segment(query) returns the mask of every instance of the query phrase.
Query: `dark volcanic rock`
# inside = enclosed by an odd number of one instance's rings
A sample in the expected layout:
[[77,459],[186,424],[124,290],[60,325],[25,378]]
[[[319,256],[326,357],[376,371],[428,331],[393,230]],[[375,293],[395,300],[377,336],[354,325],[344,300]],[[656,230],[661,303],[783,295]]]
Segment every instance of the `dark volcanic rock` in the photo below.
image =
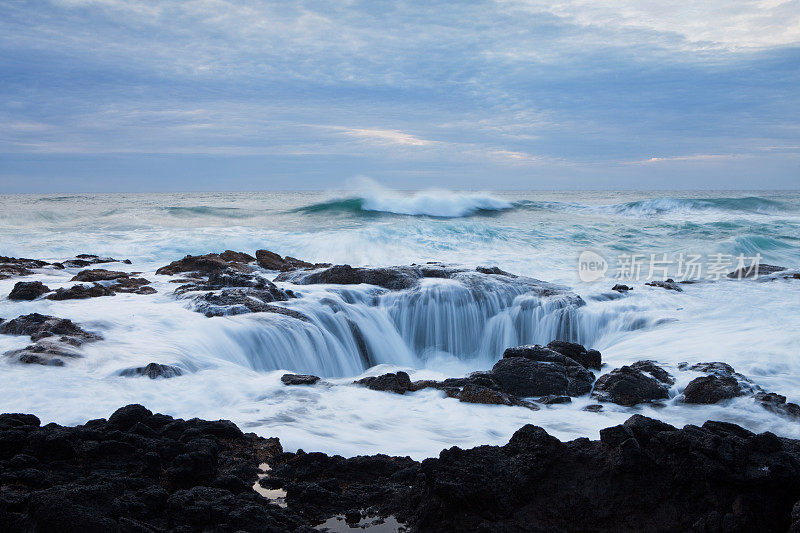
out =
[[113,289],[97,283],[90,284],[92,285],[81,284],[75,285],[68,288],[61,288],[57,289],[52,293],[47,296],[47,299],[59,301],[77,299],[85,299],[106,296],[113,296],[115,293]]
[[[407,458],[381,455],[346,458],[318,453],[282,453],[279,441],[243,433],[229,421],[177,420],[133,404],[117,411],[107,421],[100,419],[70,429],[53,424],[42,427],[35,415],[0,414],[0,526],[5,531],[32,530],[55,531],[311,531],[310,526],[334,515],[394,515],[412,531],[787,531],[792,525],[795,504],[800,498],[800,442],[766,433],[755,434],[730,423],[712,422],[680,429],[637,414],[621,425],[604,429],[598,442],[583,438],[564,443],[531,424],[516,431],[506,446],[482,446],[466,450],[454,447],[420,463]],[[268,462],[271,469],[259,485],[287,490],[285,510],[249,489],[258,478],[258,463]]]
[[412,288],[422,276],[418,270],[410,267],[390,267],[382,268],[352,267],[348,265],[337,265],[325,269],[317,270],[299,275],[295,272],[281,274],[275,280],[280,281],[290,281],[294,283],[303,285],[310,284],[369,284],[395,290]]
[[514,278],[518,277],[516,275],[506,272],[495,266],[491,267],[478,266],[475,270],[480,273],[485,274],[489,274],[500,275]]
[[495,364],[490,375],[499,385],[501,390],[507,393],[523,397],[550,395],[561,395],[578,396],[589,392],[595,376],[575,360],[553,350],[536,345],[526,345],[507,349],[503,354],[503,358]]
[[101,336],[84,330],[69,320],[51,316],[34,313],[0,323],[0,334],[21,335],[28,335],[35,343],[22,349],[5,352],[4,356],[13,358],[23,363],[57,366],[64,366],[63,358],[74,358],[82,356],[73,348],[80,347],[83,343],[101,340]]
[[[185,272],[196,272],[207,275],[227,269],[232,269],[244,272],[249,272],[253,269],[246,264],[254,259],[249,255],[228,250],[220,254],[212,253],[196,256],[187,255],[182,259],[175,261],[157,270],[155,274],[161,274],[172,275]],[[249,259],[243,262],[242,259]]]
[[[796,419],[800,419],[800,405],[786,401],[786,397],[780,394],[759,392],[755,394],[754,398],[756,402],[766,409],[774,413],[787,416]],[[800,525],[800,520],[797,524]]]
[[162,378],[171,378],[183,375],[183,372],[180,368],[170,365],[155,363],[150,363],[143,367],[136,367],[122,370],[119,374],[120,376],[129,377],[146,376],[151,379]]
[[629,406],[661,399],[665,399],[669,397],[667,385],[645,373],[630,366],[624,366],[598,378],[591,396],[604,401],[608,401],[622,405]]
[[33,270],[50,266],[50,263],[43,261],[34,259],[0,256],[0,279],[4,279],[19,276],[25,276],[33,274]]
[[612,288],[613,291],[616,291],[621,293],[626,292],[633,290],[633,287],[628,286],[623,284],[615,284]]
[[107,269],[90,269],[81,271],[71,279],[71,281],[88,282],[107,281],[130,277],[128,273],[124,272],[105,270]]
[[0,334],[21,335],[29,335],[34,342],[46,337],[57,336],[61,337],[65,336],[83,342],[101,340],[102,336],[85,331],[70,320],[37,313],[27,314],[0,324]]
[[727,274],[727,278],[744,279],[754,279],[758,277],[775,273],[787,270],[787,267],[765,264],[759,264],[757,270],[754,268],[743,267]]
[[645,285],[656,287],[660,287],[665,289],[674,291],[678,292],[682,292],[683,289],[676,283],[672,279],[668,279],[664,281],[656,280],[645,283]]
[[117,411],[107,420],[94,420],[83,426],[67,428],[52,424],[41,427],[38,418],[28,415],[0,415],[0,531],[112,531],[131,532],[182,531],[256,532],[265,531],[310,531],[308,520],[289,510],[280,508],[249,489],[257,479],[257,465],[282,452],[277,439],[264,439],[251,434],[245,435],[232,423],[225,421],[182,420],[152,413],[141,406],[128,406]]
[[396,373],[389,373],[378,376],[370,376],[356,381],[353,383],[365,386],[370,389],[378,391],[390,391],[398,394],[402,394],[411,389],[412,385],[409,375],[406,372],[400,371]]
[[8,296],[9,300],[33,300],[42,295],[50,291],[50,289],[41,282],[35,281],[37,282],[17,282]]
[[672,386],[675,382],[675,381],[671,374],[659,366],[654,361],[648,360],[641,360],[643,361],[638,361],[630,365],[630,367],[650,375],[662,383]]
[[287,385],[312,385],[316,383],[320,380],[320,377],[312,375],[292,374],[284,374],[281,378],[281,382]]
[[561,340],[554,340],[547,344],[547,348],[562,354],[575,360],[585,367],[600,370],[602,363],[601,353],[599,351],[592,349],[587,350],[585,347],[579,344]]
[[[315,268],[314,264],[294,258],[289,256],[283,257],[273,252],[266,250],[256,250],[256,259],[260,267],[269,270],[274,270],[283,272],[301,269],[308,269]],[[316,266],[330,266],[326,264]]]
[[484,386],[471,383],[467,383],[456,396],[455,392],[451,395],[458,398],[460,402],[494,405],[522,406],[534,410],[539,410],[538,406],[530,402],[518,398],[512,395]]
[[744,394],[738,382],[735,378],[728,376],[721,376],[712,374],[694,379],[686,386],[683,392],[683,400],[685,403],[698,404],[713,404],[726,399],[730,399]]

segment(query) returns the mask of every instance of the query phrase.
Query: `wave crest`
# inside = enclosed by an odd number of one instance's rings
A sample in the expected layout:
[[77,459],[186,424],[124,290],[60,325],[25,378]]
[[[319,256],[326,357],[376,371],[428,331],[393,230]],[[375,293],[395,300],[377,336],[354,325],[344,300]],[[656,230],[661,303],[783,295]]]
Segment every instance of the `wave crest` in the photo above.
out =
[[484,192],[459,192],[441,189],[431,189],[405,194],[382,186],[370,180],[360,180],[360,188],[354,196],[339,198],[303,207],[299,211],[308,213],[331,212],[368,212],[415,216],[425,216],[445,218],[465,217],[483,212],[495,212],[514,208],[513,203]]

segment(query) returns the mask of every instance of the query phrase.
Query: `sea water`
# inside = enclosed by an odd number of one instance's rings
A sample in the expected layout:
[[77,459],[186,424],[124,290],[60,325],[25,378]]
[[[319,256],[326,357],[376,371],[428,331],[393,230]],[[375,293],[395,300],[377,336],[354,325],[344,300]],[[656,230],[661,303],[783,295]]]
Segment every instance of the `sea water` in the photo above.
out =
[[[0,298],[0,318],[36,312],[69,318],[106,339],[85,346],[84,357],[59,368],[0,361],[0,412],[30,412],[47,422],[73,424],[108,415],[119,406],[134,402],[173,416],[231,419],[247,431],[280,438],[284,447],[353,455],[379,452],[423,458],[436,455],[444,447],[503,443],[524,423],[540,425],[559,438],[597,437],[599,430],[641,412],[679,426],[711,419],[733,421],[753,430],[800,438],[800,424],[765,410],[746,397],[711,406],[683,405],[675,397],[697,373],[678,369],[681,362],[725,361],[763,388],[800,402],[800,280],[736,281],[708,271],[732,271],[737,257],[793,268],[800,267],[800,193],[751,191],[633,192],[627,191],[399,192],[368,184],[354,192],[212,193],[0,196],[0,255],[61,260],[82,252],[130,259],[132,263],[99,266],[142,273],[159,292],[153,295],[122,294],[85,300],[16,302]],[[388,292],[367,286],[290,286],[303,296],[286,304],[310,317],[309,323],[269,313],[208,318],[192,310],[190,300],[175,298],[169,276],[155,276],[155,269],[187,254],[200,254],[228,249],[251,253],[260,248],[314,262],[359,265],[395,265],[440,261],[471,266],[497,266],[509,272],[559,284],[582,298],[584,305],[532,296],[511,285],[486,286],[477,294],[450,280],[425,280],[419,290]],[[359,377],[404,369],[415,379],[452,377],[490,368],[505,348],[523,343],[544,343],[563,337],[602,351],[605,365],[601,373],[641,359],[656,360],[677,378],[665,408],[606,406],[601,414],[581,410],[593,401],[587,396],[536,411],[515,407],[464,404],[432,388],[400,396],[351,385]],[[645,285],[652,266],[657,266],[654,277],[680,277],[680,259],[697,255],[704,269],[681,293]],[[171,379],[123,378],[118,371],[151,362],[178,365],[185,375]],[[578,260],[587,250],[607,261],[607,271],[593,283],[583,282]],[[79,269],[44,270],[25,280],[40,280],[52,289],[65,286]],[[314,387],[286,387],[279,380],[286,371],[318,374],[325,380]],[[370,351],[372,367],[364,363],[350,325],[355,323]],[[2,335],[0,353],[30,344],[29,338]],[[639,279],[616,279],[633,256],[641,262]],[[609,289],[621,281],[635,288],[624,296]],[[0,280],[0,294],[6,295],[18,279]]]

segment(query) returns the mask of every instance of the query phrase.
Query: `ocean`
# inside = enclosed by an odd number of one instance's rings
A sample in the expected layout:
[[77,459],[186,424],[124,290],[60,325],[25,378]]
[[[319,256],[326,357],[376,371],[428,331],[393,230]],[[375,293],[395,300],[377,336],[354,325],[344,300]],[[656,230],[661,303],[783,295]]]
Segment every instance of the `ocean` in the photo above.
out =
[[[682,370],[680,364],[722,360],[763,388],[800,403],[800,281],[791,279],[737,280],[726,277],[740,262],[800,268],[800,193],[783,191],[431,191],[401,192],[367,184],[355,192],[334,192],[0,195],[0,255],[59,261],[83,252],[132,261],[104,267],[142,273],[158,292],[151,295],[129,294],[70,301],[0,299],[0,318],[35,312],[69,318],[106,339],[84,346],[84,357],[58,368],[1,361],[0,412],[34,413],[44,421],[73,424],[108,415],[121,405],[140,402],[152,410],[185,418],[230,419],[247,431],[280,438],[286,450],[307,449],[348,456],[377,453],[431,458],[447,447],[505,443],[513,432],[526,423],[538,424],[560,439],[597,438],[599,430],[641,413],[680,426],[712,419],[738,423],[747,428],[800,439],[800,425],[743,397],[713,405],[686,405],[677,400],[681,389],[700,373]],[[307,323],[267,312],[209,318],[192,310],[189,300],[174,296],[175,284],[154,270],[187,255],[229,250],[251,253],[260,248],[309,261],[356,265],[403,265],[436,261],[471,266],[490,266],[563,286],[580,296],[584,305],[553,308],[524,294],[498,290],[475,293],[435,279],[418,290],[383,293],[370,286],[281,286],[303,295],[285,304],[311,318]],[[416,379],[452,377],[490,368],[507,347],[525,343],[546,343],[561,335],[601,351],[606,364],[600,374],[644,358],[656,361],[676,377],[665,406],[625,407],[608,403],[599,414],[582,410],[596,401],[587,396],[539,410],[461,403],[432,388],[399,396],[352,385],[353,379],[403,369]],[[152,362],[179,366],[185,374],[173,379],[120,378],[119,370]],[[50,288],[67,287],[80,268],[40,271],[24,280],[40,280]],[[325,381],[312,387],[286,387],[279,380],[286,371],[317,374]],[[377,366],[365,368],[348,323],[357,324]],[[679,292],[645,285],[648,280],[668,278],[694,280]],[[30,344],[27,337],[0,335],[0,353]],[[0,280],[0,294],[6,295],[20,278]],[[610,290],[618,282],[634,287],[627,294]]]

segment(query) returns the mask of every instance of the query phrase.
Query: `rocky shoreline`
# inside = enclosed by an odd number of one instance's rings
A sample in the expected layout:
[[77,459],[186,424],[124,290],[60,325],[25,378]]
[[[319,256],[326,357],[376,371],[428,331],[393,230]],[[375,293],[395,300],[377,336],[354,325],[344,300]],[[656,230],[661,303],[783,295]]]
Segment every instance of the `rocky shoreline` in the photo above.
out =
[[800,531],[800,441],[778,437],[770,433],[755,434],[731,423],[714,422],[679,428],[636,414],[623,424],[602,430],[598,442],[583,438],[563,443],[532,424],[520,428],[505,446],[483,446],[466,450],[454,447],[420,463],[409,458],[380,455],[346,458],[318,453],[284,452],[278,439],[246,434],[229,421],[183,420],[152,413],[140,405],[129,405],[104,418],[74,427],[41,424],[33,414],[0,414],[0,531],[122,532],[191,531],[309,531],[337,515],[355,527],[392,522],[412,531]]

